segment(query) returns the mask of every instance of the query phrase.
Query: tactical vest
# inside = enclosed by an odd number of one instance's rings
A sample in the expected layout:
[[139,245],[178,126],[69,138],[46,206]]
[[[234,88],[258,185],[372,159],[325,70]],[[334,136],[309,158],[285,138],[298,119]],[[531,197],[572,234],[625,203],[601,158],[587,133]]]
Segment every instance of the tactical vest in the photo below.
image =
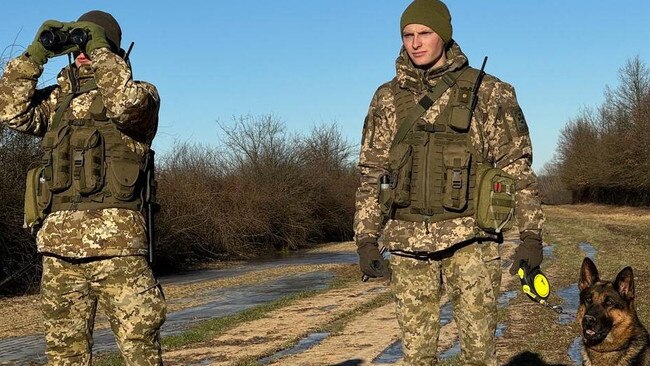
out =
[[42,164],[42,181],[52,194],[49,212],[64,210],[84,210],[114,208],[122,208],[140,211],[142,204],[142,194],[145,183],[144,174],[145,163],[142,157],[127,146],[115,122],[108,118],[102,96],[98,92],[90,107],[90,119],[73,119],[68,108],[72,100],[77,96],[97,88],[95,81],[91,79],[76,92],[65,95],[61,98],[50,126],[41,143],[44,152]]
[[[474,215],[474,190],[476,182],[477,166],[483,162],[483,156],[474,148],[470,138],[470,126],[475,102],[474,98],[480,83],[481,71],[469,67],[460,70],[444,74],[431,92],[416,103],[410,91],[399,87],[398,83],[393,82],[396,114],[398,129],[389,153],[390,190],[381,190],[380,201],[384,215],[390,218],[413,222],[433,222]],[[421,117],[432,104],[448,89],[452,89],[449,102],[432,124]]]

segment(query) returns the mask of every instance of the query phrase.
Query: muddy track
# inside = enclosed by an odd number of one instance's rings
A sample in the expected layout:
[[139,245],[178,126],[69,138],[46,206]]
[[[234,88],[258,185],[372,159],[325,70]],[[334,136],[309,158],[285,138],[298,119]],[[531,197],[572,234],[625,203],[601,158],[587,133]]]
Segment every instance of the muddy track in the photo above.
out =
[[[275,365],[337,365],[402,364],[399,343],[400,334],[387,284],[379,279],[363,283],[355,279],[308,297],[302,297],[265,313],[258,318],[240,323],[220,332],[204,341],[165,351],[165,365],[213,365],[248,366],[264,364]],[[563,304],[571,312],[575,313],[577,295],[574,288],[580,261],[585,255],[596,256],[600,263],[611,263],[613,274],[624,262],[633,265],[638,276],[647,278],[641,264],[646,262],[647,250],[630,246],[621,252],[620,241],[648,244],[645,236],[650,229],[650,211],[585,205],[548,208],[547,236],[550,247],[543,268],[552,282],[552,301]],[[509,236],[500,249],[504,264],[501,291],[497,351],[499,364],[508,366],[557,364],[570,366],[578,363],[580,344],[575,342],[578,332],[571,314],[562,317],[532,302],[519,292],[518,280],[508,273],[508,261],[516,246],[516,239]],[[171,312],[177,314],[202,306],[230,291],[246,291],[251,288],[266,290],[276,282],[290,278],[319,279],[356,271],[354,243],[341,243],[322,247],[308,252],[321,257],[312,263],[303,259],[282,260],[277,263],[215,270],[207,278],[191,275],[175,281],[164,282]],[[3,310],[10,309],[0,319],[0,341],[9,336],[39,334],[40,319],[37,295],[0,301]],[[441,359],[453,358],[444,365],[454,365],[453,356],[458,353],[457,330],[451,316],[449,305],[444,305],[446,320],[441,329],[438,351]],[[639,304],[650,303],[650,296],[640,291]],[[640,315],[650,313],[648,306],[640,305]],[[648,282],[640,281],[639,288],[647,288]],[[345,258],[342,262],[332,263],[333,258]],[[223,315],[218,311],[214,311],[213,317]],[[256,297],[245,301],[263,301]],[[578,359],[566,352],[578,354]]]
[[[254,365],[256,360],[273,365],[304,365],[369,364],[376,360],[398,341],[400,336],[394,305],[390,299],[381,306],[373,308],[372,303],[389,292],[385,281],[373,280],[367,283],[353,282],[342,289],[330,290],[313,298],[300,300],[296,304],[269,313],[262,319],[246,323],[225,332],[210,341],[177,350],[172,350],[165,353],[166,365]],[[439,344],[439,353],[451,350],[450,355],[454,354],[452,347],[457,346],[457,333],[455,323],[450,319],[441,329]],[[513,277],[507,274],[507,267],[503,267],[502,292],[511,289],[513,285]],[[509,257],[515,245],[512,240],[502,245],[503,255]],[[346,318],[338,329],[328,329],[330,325],[344,314]],[[399,350],[390,362],[396,365],[401,365]],[[349,243],[340,250],[354,250],[353,244]],[[354,310],[365,305],[370,309],[355,312]],[[298,350],[294,351],[294,344],[306,344]]]

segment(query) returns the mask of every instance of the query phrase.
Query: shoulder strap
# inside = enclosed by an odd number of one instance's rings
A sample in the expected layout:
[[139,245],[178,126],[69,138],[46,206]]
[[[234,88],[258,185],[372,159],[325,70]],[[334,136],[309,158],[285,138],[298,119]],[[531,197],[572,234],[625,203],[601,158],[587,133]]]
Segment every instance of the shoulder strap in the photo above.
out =
[[464,70],[446,73],[442,75],[441,79],[430,92],[420,99],[416,105],[404,119],[399,126],[391,145],[391,150],[403,140],[416,122],[433,104],[439,98],[450,88],[455,85],[456,81],[462,74]]
[[63,117],[63,113],[67,110],[72,100],[77,96],[84,93],[88,92],[97,88],[96,80],[92,79],[94,80],[90,80],[81,87],[75,92],[65,95],[62,101],[57,107],[54,116],[52,120],[52,125],[51,129],[53,130],[59,127]]

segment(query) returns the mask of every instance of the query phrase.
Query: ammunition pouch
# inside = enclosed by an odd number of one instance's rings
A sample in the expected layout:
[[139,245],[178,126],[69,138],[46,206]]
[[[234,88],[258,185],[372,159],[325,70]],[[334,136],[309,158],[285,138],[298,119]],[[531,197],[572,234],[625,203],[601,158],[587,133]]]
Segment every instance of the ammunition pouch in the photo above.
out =
[[44,169],[43,174],[49,188],[54,193],[60,192],[69,188],[71,184],[71,176],[72,170],[71,166],[70,145],[70,126],[62,126],[46,133],[42,141],[42,146],[44,152],[42,162]]
[[24,228],[33,230],[37,229],[45,218],[51,203],[52,194],[44,177],[45,167],[39,167],[29,170],[27,174],[25,195],[24,208]]
[[102,187],[104,179],[104,139],[97,129],[90,128],[87,129],[75,131],[71,139],[73,163],[73,180],[76,190],[82,195],[88,195],[99,191]]
[[464,146],[455,146],[451,145],[443,149],[444,175],[444,182],[442,186],[442,206],[447,210],[454,212],[460,212],[466,209],[469,199],[469,185],[471,154]]

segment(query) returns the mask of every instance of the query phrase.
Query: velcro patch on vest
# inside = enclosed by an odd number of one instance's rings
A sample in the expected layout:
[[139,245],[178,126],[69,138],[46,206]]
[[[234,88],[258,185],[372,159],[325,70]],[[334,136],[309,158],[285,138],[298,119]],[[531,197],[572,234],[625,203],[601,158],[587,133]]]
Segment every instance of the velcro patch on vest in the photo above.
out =
[[513,109],[512,114],[515,124],[516,129],[519,135],[529,134],[528,133],[529,131],[525,117],[521,108],[521,107],[517,106],[517,107]]

